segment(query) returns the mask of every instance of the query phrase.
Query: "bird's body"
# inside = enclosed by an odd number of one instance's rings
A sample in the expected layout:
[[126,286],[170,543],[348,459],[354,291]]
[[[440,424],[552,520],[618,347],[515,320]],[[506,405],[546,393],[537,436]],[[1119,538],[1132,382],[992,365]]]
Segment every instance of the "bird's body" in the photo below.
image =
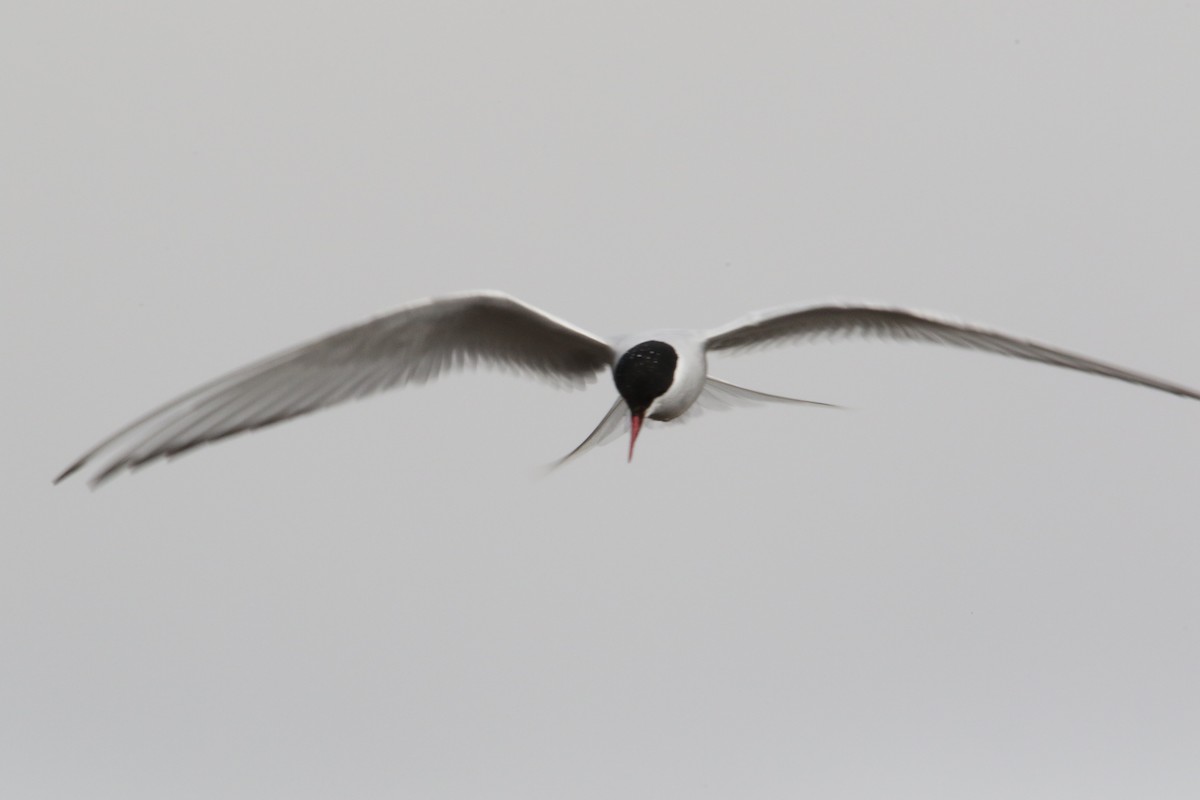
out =
[[1042,344],[921,312],[863,304],[831,304],[760,311],[712,330],[661,329],[605,340],[498,292],[472,292],[424,300],[257,362],[206,384],[158,408],[108,438],[67,468],[55,481],[62,480],[105,452],[113,457],[91,480],[96,486],[119,472],[211,442],[404,384],[425,382],[446,370],[484,361],[516,369],[554,383],[580,386],[609,368],[620,397],[590,436],[558,464],[629,429],[629,458],[643,420],[673,421],[708,400],[718,408],[742,401],[828,405],[758,392],[718,380],[708,373],[707,354],[847,334],[944,344],[1007,355],[1107,377],[1199,400],[1196,390]]

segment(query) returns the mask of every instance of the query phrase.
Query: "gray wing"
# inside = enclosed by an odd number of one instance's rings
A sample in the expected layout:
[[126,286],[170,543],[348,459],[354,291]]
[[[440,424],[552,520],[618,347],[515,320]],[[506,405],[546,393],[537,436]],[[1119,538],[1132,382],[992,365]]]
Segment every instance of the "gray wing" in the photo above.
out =
[[583,385],[612,363],[613,351],[607,342],[499,292],[476,292],[419,301],[394,312],[275,355],[214,380],[150,412],[96,446],[58,476],[56,484],[104,453],[111,458],[91,481],[94,486],[127,469],[244,431],[255,429],[401,385],[426,382],[444,371],[483,362],[503,366],[561,385]]
[[801,308],[759,312],[708,333],[706,345],[709,351],[735,350],[814,339],[851,335],[942,344],[996,353],[1112,378],[1190,398],[1200,399],[1200,392],[1177,384],[1042,344],[933,315],[903,309],[862,305],[824,305]]

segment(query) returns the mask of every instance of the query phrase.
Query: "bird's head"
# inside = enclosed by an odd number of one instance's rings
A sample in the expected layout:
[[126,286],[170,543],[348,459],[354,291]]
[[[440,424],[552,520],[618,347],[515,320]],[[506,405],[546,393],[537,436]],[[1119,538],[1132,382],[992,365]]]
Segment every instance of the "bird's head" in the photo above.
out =
[[631,411],[631,434],[628,460],[632,459],[633,449],[644,418],[658,398],[665,394],[674,381],[678,355],[672,346],[661,341],[652,340],[633,345],[622,354],[614,367],[614,383]]

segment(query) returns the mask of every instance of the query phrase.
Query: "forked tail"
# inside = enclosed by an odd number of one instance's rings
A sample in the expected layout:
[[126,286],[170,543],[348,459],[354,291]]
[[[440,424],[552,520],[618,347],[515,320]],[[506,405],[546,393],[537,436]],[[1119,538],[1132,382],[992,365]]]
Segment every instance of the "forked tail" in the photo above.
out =
[[[816,406],[830,408],[842,408],[832,404],[759,392],[708,376],[701,394],[693,406],[680,417],[679,421],[686,420],[705,410],[723,410],[756,403],[785,403]],[[571,452],[544,468],[547,473],[562,466],[591,449],[614,441],[628,431],[630,426],[630,415],[628,405],[619,397],[594,430]]]

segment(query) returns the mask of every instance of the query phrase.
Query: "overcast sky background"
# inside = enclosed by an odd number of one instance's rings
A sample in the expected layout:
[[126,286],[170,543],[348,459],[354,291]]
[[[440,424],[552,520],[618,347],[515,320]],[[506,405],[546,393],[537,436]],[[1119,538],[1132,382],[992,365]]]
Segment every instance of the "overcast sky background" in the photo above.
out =
[[1197,526],[1200,402],[999,357],[909,345],[828,344],[713,360],[713,373],[758,389],[852,406],[852,412],[776,407],[729,412],[645,433],[632,466],[614,444],[541,481],[535,468],[575,447],[613,401],[610,381],[567,393],[496,372],[457,376],[248,435],[90,491],[80,479],[54,488],[49,480],[88,446],[157,403],[249,360],[424,296],[475,288],[500,288],[600,335],[661,326],[706,327],[779,303],[861,298],[938,310],[1200,387],[1200,46],[1200,7],[1186,3],[844,3],[18,3],[0,25],[2,334],[5,371],[0,637],[0,792],[16,798],[1200,797],[1200,537]]

